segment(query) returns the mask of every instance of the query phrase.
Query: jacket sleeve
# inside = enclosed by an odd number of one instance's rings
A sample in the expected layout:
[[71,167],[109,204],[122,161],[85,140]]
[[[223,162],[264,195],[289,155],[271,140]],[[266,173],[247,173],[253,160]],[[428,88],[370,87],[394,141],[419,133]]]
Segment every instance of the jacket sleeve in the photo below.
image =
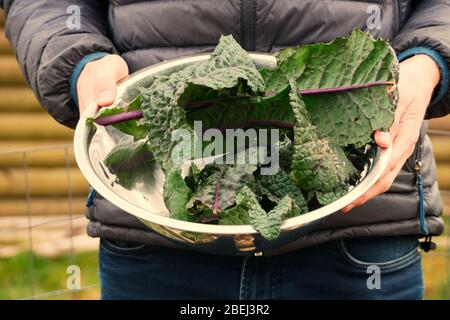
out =
[[444,62],[444,66],[440,65],[442,78],[441,87],[437,90],[441,92],[442,99],[435,99],[428,109],[426,115],[426,119],[445,116],[450,113],[450,93],[448,83],[448,69],[450,65],[450,0],[413,0],[413,6],[411,14],[398,35],[393,39],[392,44],[395,50],[400,53],[412,48],[422,47],[432,49],[440,54]]
[[0,0],[0,4],[6,12],[6,35],[11,42],[16,51],[16,56],[26,80],[45,109],[59,122],[69,127],[74,127],[79,117],[78,109],[70,95],[70,78],[75,67],[85,56],[94,52],[105,52],[112,53],[116,52],[108,34],[108,29],[106,20],[108,1],[94,0]]

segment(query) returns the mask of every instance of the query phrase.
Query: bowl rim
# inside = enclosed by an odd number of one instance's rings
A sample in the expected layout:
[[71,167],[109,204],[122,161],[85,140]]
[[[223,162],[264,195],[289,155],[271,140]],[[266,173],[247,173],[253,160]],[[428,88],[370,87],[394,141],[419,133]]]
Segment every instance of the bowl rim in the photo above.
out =
[[[88,148],[88,137],[91,129],[86,120],[94,116],[98,109],[96,103],[91,103],[81,116],[76,127],[74,137],[74,150],[76,161],[82,173],[92,187],[107,200],[123,210],[143,220],[148,222],[183,231],[206,234],[225,235],[254,234],[259,233],[250,225],[218,225],[188,222],[179,220],[146,210],[115,193],[97,175],[90,163]],[[284,220],[281,226],[281,231],[293,230],[308,223],[320,220],[338,211],[358,198],[371,188],[379,179],[387,166],[391,157],[392,147],[384,148],[378,148],[377,153],[370,171],[355,187],[344,196],[329,204],[299,216]],[[130,75],[119,82],[117,88],[117,98],[113,105],[117,104],[128,87],[146,77],[154,75],[182,64],[187,64],[207,60],[211,54],[198,54],[166,61],[150,66]],[[276,65],[276,60],[273,55],[262,53],[249,53],[253,60],[258,60],[267,65]]]

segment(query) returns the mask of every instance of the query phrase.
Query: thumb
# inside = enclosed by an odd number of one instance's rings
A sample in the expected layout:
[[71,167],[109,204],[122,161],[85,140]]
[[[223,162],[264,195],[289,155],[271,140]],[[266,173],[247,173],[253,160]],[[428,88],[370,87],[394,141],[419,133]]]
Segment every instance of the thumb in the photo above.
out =
[[387,148],[391,145],[392,141],[392,137],[391,133],[379,131],[376,131],[374,136],[375,140],[376,143],[382,148]]
[[109,83],[102,81],[101,85],[96,86],[96,102],[98,106],[104,107],[108,106],[114,103],[116,97],[116,93],[115,84],[114,82],[110,83]]
[[111,105],[115,101],[116,95],[116,83],[115,76],[111,71],[104,68],[98,68],[97,71],[95,83],[94,87],[95,99],[98,106],[105,107]]
[[103,62],[98,65],[96,69],[96,76],[94,88],[95,95],[97,104],[102,107],[105,107],[113,104],[116,98],[116,83],[121,79],[128,75],[128,69],[125,62],[119,57],[119,59],[105,59],[109,57],[105,57]]

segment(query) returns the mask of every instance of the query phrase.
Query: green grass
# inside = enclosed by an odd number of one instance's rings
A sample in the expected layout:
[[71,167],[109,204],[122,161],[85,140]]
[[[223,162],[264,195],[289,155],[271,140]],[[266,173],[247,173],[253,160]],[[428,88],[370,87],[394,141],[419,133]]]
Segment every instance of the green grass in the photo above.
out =
[[[33,255],[34,274],[33,279],[35,288],[34,293],[38,299],[99,299],[99,288],[95,287],[75,293],[67,292],[57,292],[60,290],[67,290],[66,282],[69,275],[66,272],[68,266],[74,264],[79,266],[81,271],[81,287],[99,284],[98,275],[98,253],[95,251],[77,254],[72,262],[71,256],[64,256],[56,258],[51,258],[41,257]],[[33,295],[30,288],[31,281],[29,269],[30,258],[28,253],[22,253],[12,258],[6,259],[0,259],[0,299],[20,299],[29,298]],[[427,299],[441,299],[450,300],[450,255],[445,255],[442,251],[423,255],[423,263],[425,276],[426,296]],[[45,295],[52,292],[56,292],[58,294]]]
[[443,253],[445,252],[434,252],[430,253],[423,253],[423,265],[425,285],[425,298],[432,300],[450,300],[450,256]]
[[40,257],[35,255],[32,256],[32,262],[34,266],[34,272],[32,277],[30,271],[30,258],[29,253],[22,253],[14,257],[7,259],[0,259],[0,299],[20,299],[32,297],[31,283],[34,282],[34,294],[40,299],[98,299],[98,287],[74,293],[61,292],[60,294],[47,296],[47,293],[59,290],[67,290],[66,280],[71,275],[67,273],[68,266],[73,265],[79,266],[81,273],[81,287],[98,284],[98,253],[96,251],[77,254],[72,258],[68,256],[53,258]]
[[[425,299],[450,300],[450,248],[446,248],[443,246],[438,246],[437,250],[429,253],[423,253],[423,263],[425,286]],[[440,239],[440,240],[445,242],[445,237],[450,237],[450,216],[442,216],[445,224],[445,229],[443,234]]]

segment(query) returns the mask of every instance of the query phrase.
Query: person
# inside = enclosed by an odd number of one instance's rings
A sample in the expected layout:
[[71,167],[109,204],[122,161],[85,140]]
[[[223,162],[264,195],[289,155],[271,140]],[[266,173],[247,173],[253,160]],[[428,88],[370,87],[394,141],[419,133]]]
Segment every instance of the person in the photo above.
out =
[[[61,124],[73,128],[86,106],[93,102],[102,107],[112,104],[115,98],[117,81],[138,70],[163,60],[212,50],[221,35],[232,34],[247,51],[271,52],[284,47],[308,43],[328,42],[336,37],[347,35],[356,27],[368,30],[374,37],[388,39],[400,59],[399,102],[391,132],[375,132],[375,140],[382,147],[392,146],[392,156],[387,169],[379,180],[367,193],[341,211],[334,214],[316,230],[262,257],[214,255],[172,247],[171,242],[148,229],[134,217],[111,204],[99,194],[90,198],[88,235],[101,238],[100,255],[100,275],[103,299],[405,299],[423,299],[423,284],[419,238],[437,236],[443,232],[442,205],[436,180],[436,170],[429,139],[426,134],[427,119],[445,116],[450,112],[449,78],[450,46],[450,0],[337,1],[221,0],[200,1],[64,0],[0,0],[6,14],[6,32],[15,49],[23,74],[44,108]],[[379,283],[371,282],[372,269],[379,272]],[[420,173],[424,185],[419,188],[416,181]],[[424,199],[420,197],[419,189],[423,191]]]

